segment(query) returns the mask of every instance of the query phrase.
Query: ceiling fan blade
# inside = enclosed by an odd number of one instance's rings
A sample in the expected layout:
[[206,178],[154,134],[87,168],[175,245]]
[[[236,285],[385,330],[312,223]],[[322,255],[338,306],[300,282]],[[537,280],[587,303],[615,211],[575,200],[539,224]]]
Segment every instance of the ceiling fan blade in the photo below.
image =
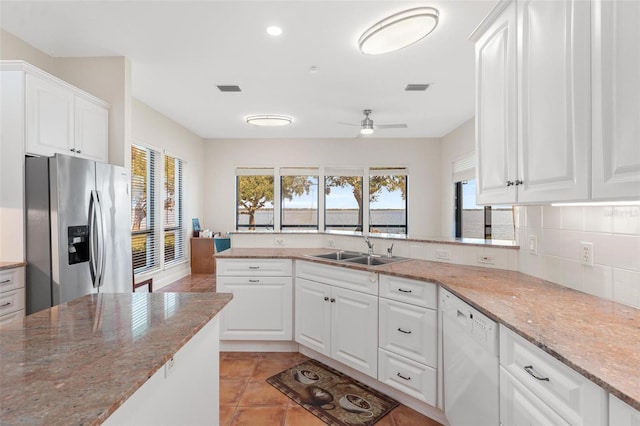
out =
[[336,122],[337,124],[341,124],[346,125],[359,127],[362,125],[358,124],[348,123],[342,122]]
[[379,125],[375,125],[372,127],[380,129],[391,128],[406,128],[408,127],[407,124],[383,124]]

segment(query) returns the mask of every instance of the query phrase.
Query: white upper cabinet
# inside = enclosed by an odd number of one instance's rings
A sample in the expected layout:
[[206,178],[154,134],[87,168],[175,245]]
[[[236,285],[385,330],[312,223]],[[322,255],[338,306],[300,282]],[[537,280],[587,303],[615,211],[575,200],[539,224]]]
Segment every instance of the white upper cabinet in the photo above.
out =
[[514,182],[516,178],[517,153],[516,148],[517,131],[516,86],[516,2],[511,2],[488,28],[476,44],[476,153],[478,161],[477,173],[478,203],[483,204],[512,203],[516,201],[516,185],[507,186],[507,182]]
[[50,157],[56,153],[64,153],[72,156],[75,151],[74,142],[74,94],[62,86],[33,75],[26,74],[26,152]]
[[584,200],[589,198],[591,85],[590,78],[590,3],[582,0],[564,1],[530,0],[518,2],[518,173],[520,181],[517,198],[519,203]]
[[500,4],[501,10],[494,11],[481,25],[477,31],[476,48],[477,100],[476,106],[477,198],[479,204],[509,204],[544,203],[556,201],[580,201],[589,199],[591,164],[590,118],[591,98],[590,65],[590,3],[583,1],[561,1],[527,0]]
[[51,156],[58,153],[80,157],[103,162],[108,162],[109,109],[106,103],[34,67],[19,61],[5,61],[3,69],[25,71],[24,93],[25,113],[25,153],[43,156]]
[[640,198],[640,77],[640,14],[640,1],[612,1],[594,0],[592,14],[593,126],[592,142],[593,146],[593,166],[592,198],[596,200],[627,200]]

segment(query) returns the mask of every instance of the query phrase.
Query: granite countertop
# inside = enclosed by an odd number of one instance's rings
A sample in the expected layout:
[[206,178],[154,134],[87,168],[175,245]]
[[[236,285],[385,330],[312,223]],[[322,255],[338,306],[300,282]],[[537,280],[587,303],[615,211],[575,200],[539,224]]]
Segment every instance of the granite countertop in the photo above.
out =
[[2,270],[11,269],[19,267],[26,266],[26,262],[22,261],[23,262],[15,261],[0,261],[0,271]]
[[100,424],[142,385],[231,300],[232,295],[227,293],[103,293],[84,296],[69,302],[31,315],[0,328],[0,425],[68,424],[79,425]]
[[326,253],[336,250],[323,248],[309,249],[232,248],[215,256],[221,258],[273,258],[284,257],[374,271],[385,274],[438,283],[494,320],[512,330],[636,409],[640,411],[640,310],[565,287],[519,272],[419,260],[411,260],[380,266],[370,267],[307,257],[306,255]]

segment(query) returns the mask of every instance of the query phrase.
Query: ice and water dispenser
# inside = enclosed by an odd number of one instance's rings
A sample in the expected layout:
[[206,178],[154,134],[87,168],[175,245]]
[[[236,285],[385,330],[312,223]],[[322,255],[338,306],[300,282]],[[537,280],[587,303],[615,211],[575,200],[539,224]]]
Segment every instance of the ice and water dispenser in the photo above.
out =
[[74,226],[68,227],[68,243],[69,265],[85,262],[89,261],[89,227],[85,225],[83,226]]

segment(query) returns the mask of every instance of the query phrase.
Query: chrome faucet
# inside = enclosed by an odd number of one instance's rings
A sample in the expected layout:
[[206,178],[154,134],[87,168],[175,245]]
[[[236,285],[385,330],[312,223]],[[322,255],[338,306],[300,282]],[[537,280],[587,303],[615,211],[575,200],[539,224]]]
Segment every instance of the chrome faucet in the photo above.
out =
[[368,255],[372,255],[374,254],[373,250],[374,244],[370,242],[369,238],[367,236],[365,239],[365,243],[367,244],[368,248]]
[[394,246],[393,242],[389,248],[387,248],[387,257],[389,258],[393,257],[392,251],[393,249],[393,244]]

